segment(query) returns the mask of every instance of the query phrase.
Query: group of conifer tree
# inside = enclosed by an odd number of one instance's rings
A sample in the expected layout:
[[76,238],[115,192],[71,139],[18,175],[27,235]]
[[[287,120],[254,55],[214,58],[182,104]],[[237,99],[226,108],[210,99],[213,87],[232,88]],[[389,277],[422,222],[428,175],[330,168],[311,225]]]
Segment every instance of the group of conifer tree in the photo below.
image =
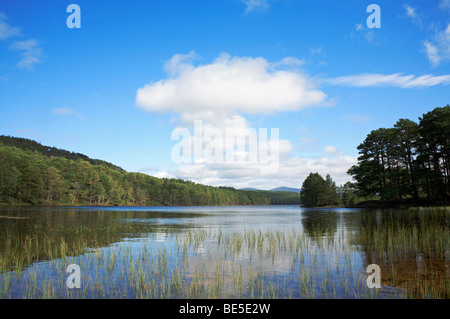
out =
[[450,193],[450,105],[443,107],[438,107],[420,117],[418,123],[407,119],[400,119],[390,128],[380,128],[369,133],[364,141],[357,148],[359,152],[358,163],[350,168],[347,172],[354,178],[354,183],[347,182],[344,186],[336,187],[329,174],[325,180],[318,174],[311,173],[304,181],[301,193],[301,203],[306,206],[321,206],[342,204],[346,205],[358,200],[367,199],[396,200],[408,199],[415,200],[423,198],[448,201]]

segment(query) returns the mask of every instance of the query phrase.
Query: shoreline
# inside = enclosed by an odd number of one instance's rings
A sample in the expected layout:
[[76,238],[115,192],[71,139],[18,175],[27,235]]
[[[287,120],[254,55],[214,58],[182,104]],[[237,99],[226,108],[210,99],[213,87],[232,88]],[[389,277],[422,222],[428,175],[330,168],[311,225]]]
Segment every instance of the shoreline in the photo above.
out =
[[250,206],[299,206],[299,204],[250,204],[228,205],[117,205],[91,204],[85,203],[87,204],[76,204],[72,205],[68,204],[36,205],[24,203],[10,204],[0,203],[0,208],[14,208],[23,207],[30,208],[34,207],[39,208],[55,208],[62,207],[60,208],[75,207],[97,207],[101,208],[122,207],[227,207]]
[[420,207],[446,207],[450,206],[450,200],[422,199],[416,199],[418,200],[410,199],[403,199],[401,200],[373,200],[361,202],[357,204],[351,205],[346,205],[345,208],[399,208]]
[[123,207],[181,207],[179,206],[188,207],[226,207],[249,206],[297,206],[308,209],[313,208],[318,208],[322,209],[333,208],[399,208],[422,207],[450,207],[450,200],[418,199],[420,200],[406,199],[401,200],[370,200],[351,205],[332,205],[312,207],[301,206],[300,204],[250,204],[228,205],[148,205],[129,205],[95,204],[90,203],[76,204],[63,204],[59,203],[49,204],[41,204],[35,205],[28,203],[16,203],[12,204],[6,203],[0,203],[0,208],[13,208],[24,207],[29,208],[33,207],[40,208],[77,207],[96,207],[100,208]]

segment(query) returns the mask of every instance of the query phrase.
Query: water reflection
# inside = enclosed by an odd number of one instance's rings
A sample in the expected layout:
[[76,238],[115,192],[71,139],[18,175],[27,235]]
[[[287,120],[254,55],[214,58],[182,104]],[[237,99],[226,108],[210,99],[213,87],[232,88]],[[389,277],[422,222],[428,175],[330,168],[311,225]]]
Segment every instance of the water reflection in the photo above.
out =
[[449,210],[443,210],[429,209],[428,211],[422,212],[418,210],[403,211],[399,210],[388,210],[372,212],[366,212],[358,216],[358,225],[356,229],[355,242],[361,245],[361,255],[365,264],[378,264],[381,268],[382,280],[385,285],[393,285],[408,289],[412,297],[430,297],[438,295],[442,298],[450,298],[450,253]]
[[[303,231],[309,236],[314,239],[315,238],[323,236],[334,237],[338,228],[338,219],[341,219],[342,215],[337,212],[328,210],[319,211],[317,210],[307,209],[302,212],[302,223]],[[340,221],[342,224],[342,220],[339,220]]]
[[[78,297],[97,298],[100,290],[105,297],[158,297],[170,298],[176,296],[201,297],[282,297],[305,298],[391,297],[392,287],[401,287],[400,296],[449,298],[449,211],[419,211],[340,209],[303,209],[296,206],[261,206],[257,207],[178,207],[52,208],[0,209],[0,274],[0,291],[3,297],[34,297],[37,292],[27,293],[30,283],[43,282],[64,287],[65,266],[68,262],[87,263],[87,277],[96,278],[103,288],[79,293]],[[370,264],[377,264],[381,266],[384,289],[375,295],[365,287],[365,268]],[[64,290],[55,297],[74,297]],[[115,292],[104,292],[107,286]],[[54,271],[54,276],[42,275]],[[102,269],[106,276],[99,278]]]
[[119,211],[70,208],[66,209],[26,209],[0,210],[0,265],[0,272],[29,266],[33,262],[80,255],[90,250],[108,246],[114,243],[130,238],[136,238],[148,236],[153,233],[164,234],[180,232],[195,226],[194,220],[204,214],[194,213],[176,213],[157,211],[136,211],[125,209]]

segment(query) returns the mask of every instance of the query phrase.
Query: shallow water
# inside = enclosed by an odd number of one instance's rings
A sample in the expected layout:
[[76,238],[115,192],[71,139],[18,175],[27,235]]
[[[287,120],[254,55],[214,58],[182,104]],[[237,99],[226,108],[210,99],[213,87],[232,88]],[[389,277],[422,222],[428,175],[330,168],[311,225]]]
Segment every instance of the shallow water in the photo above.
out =
[[[0,297],[5,298],[402,298],[413,297],[448,298],[450,266],[449,257],[449,212],[445,210],[425,209],[412,211],[348,209],[306,209],[295,206],[240,206],[236,207],[130,207],[96,208],[91,207],[0,209]],[[368,289],[366,267],[371,264],[378,264],[381,269],[381,289]],[[66,272],[68,264],[80,265],[81,288],[69,289],[66,282],[70,274]]]

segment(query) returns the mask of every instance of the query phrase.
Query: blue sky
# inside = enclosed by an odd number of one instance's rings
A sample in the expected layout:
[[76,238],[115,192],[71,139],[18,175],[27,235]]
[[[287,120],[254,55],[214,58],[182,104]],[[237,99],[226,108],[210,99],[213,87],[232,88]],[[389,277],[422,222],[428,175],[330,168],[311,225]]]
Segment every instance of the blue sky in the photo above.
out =
[[[0,2],[0,134],[31,138],[44,144],[82,153],[117,164],[127,170],[158,176],[177,177],[213,185],[268,188],[283,186],[299,187],[309,172],[330,173],[340,184],[350,179],[344,172],[356,161],[357,147],[371,130],[391,126],[401,117],[415,120],[425,112],[449,104],[450,64],[450,0],[412,1],[369,1],[219,0],[133,1],[71,0],[29,1],[18,0]],[[212,127],[278,128],[283,147],[280,148],[280,170],[275,174],[261,175],[254,165],[174,164],[170,153],[176,142],[170,139],[175,127],[192,128],[194,118]],[[68,29],[66,7],[73,2],[81,7],[81,29]],[[373,2],[381,7],[381,29],[368,29],[366,8]],[[226,78],[229,71],[238,78]],[[232,83],[240,83],[235,90]]]

